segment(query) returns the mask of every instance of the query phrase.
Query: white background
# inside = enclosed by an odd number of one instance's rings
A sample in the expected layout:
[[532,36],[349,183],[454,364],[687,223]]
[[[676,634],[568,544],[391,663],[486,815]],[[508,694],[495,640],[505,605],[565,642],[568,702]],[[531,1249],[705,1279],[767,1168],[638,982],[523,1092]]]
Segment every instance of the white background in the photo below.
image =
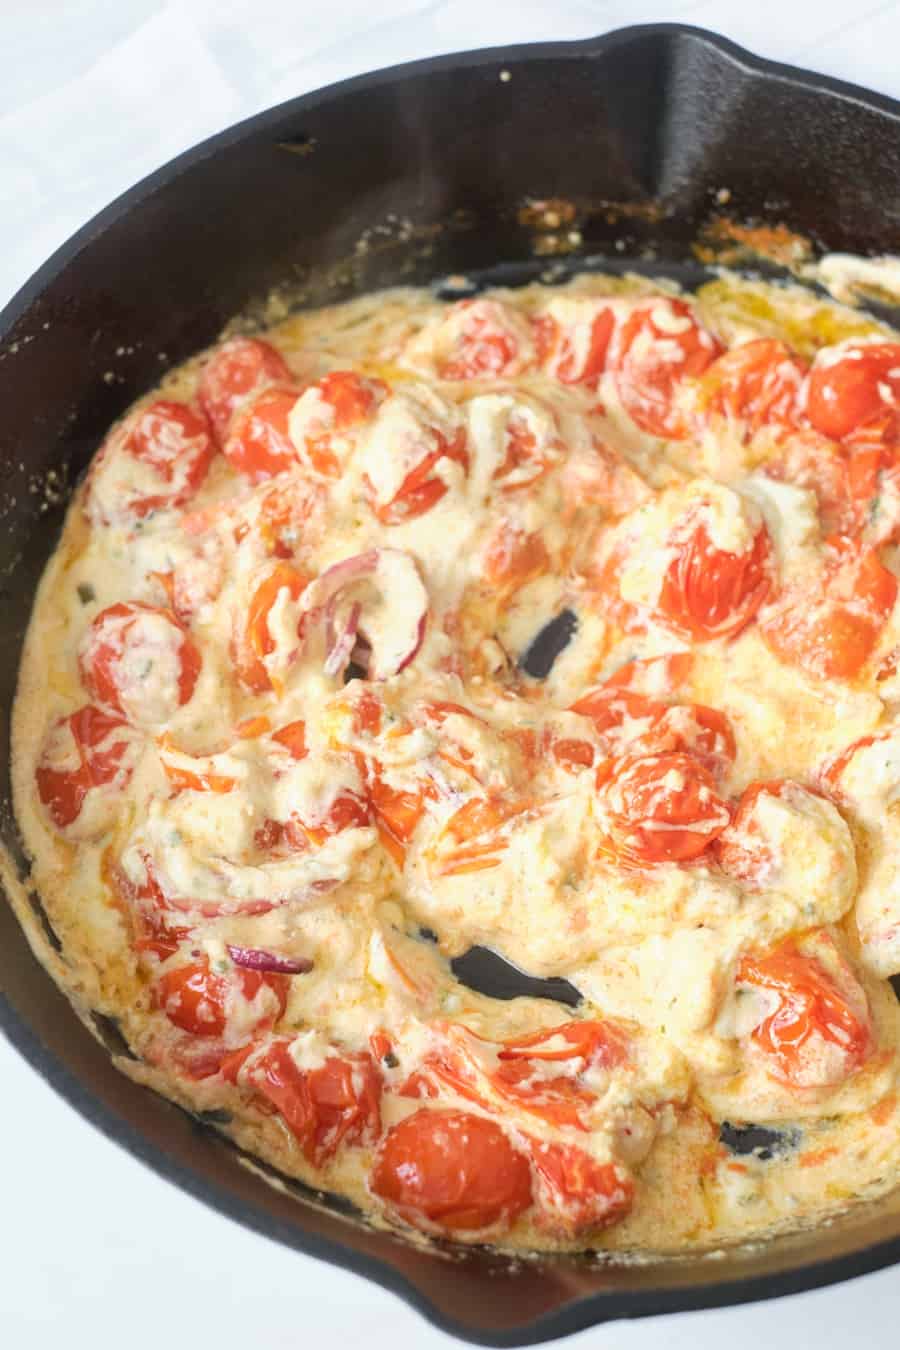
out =
[[[366,69],[445,51],[521,41],[586,37],[627,23],[680,19],[719,31],[765,55],[811,67],[900,97],[900,3],[859,0],[707,0],[652,4],[617,0],[191,0],[0,0],[0,306],[59,242],[117,193],[194,141],[270,104]],[[0,1042],[2,1189],[0,1193],[0,1325],[9,1349],[178,1350],[190,1346],[228,1350],[352,1344],[407,1350],[453,1344],[398,1300],[365,1281],[267,1242],[208,1210],[162,1181],[96,1133],[46,1087],[4,1042]],[[772,1350],[888,1343],[900,1321],[900,1274],[890,1270],[835,1288],[763,1305],[610,1326],[571,1338],[571,1349],[646,1350],[658,1344],[693,1350]]]

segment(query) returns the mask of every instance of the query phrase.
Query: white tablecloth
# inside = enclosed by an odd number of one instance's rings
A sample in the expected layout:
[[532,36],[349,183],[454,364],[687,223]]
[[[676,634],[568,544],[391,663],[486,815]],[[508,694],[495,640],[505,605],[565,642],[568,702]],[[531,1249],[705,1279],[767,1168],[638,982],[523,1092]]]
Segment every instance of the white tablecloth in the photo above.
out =
[[[715,29],[765,55],[806,65],[900,97],[900,3],[837,0],[789,0],[778,6],[741,0],[700,0],[651,4],[633,0],[346,0],[115,0],[0,0],[0,305],[66,235],[119,192],[179,151],[245,115],[333,80],[405,59],[492,44],[582,37],[628,23],[678,19]],[[357,1344],[376,1350],[422,1350],[450,1342],[397,1299],[360,1279],[267,1242],[216,1215],[162,1181],[92,1130],[35,1075],[5,1042],[0,1042],[2,1194],[2,1343],[12,1350],[152,1350],[214,1347],[218,1350]],[[900,1276],[888,1270],[839,1287],[762,1305],[619,1325],[580,1334],[570,1345],[602,1344],[606,1350],[649,1350],[662,1342],[673,1350],[794,1350],[814,1342],[822,1348],[888,1344],[900,1319]]]

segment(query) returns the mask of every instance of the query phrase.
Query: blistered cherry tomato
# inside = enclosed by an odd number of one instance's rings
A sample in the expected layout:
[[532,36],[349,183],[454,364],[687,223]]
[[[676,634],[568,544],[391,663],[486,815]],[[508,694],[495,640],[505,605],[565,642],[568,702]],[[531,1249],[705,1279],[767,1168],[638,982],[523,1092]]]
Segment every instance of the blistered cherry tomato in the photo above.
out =
[[139,603],[123,602],[112,605],[95,617],[81,647],[79,658],[81,678],[95,701],[138,725],[154,725],[166,722],[192,697],[201,668],[201,657],[187,630],[171,611]]
[[565,1237],[573,1237],[610,1226],[622,1220],[633,1207],[634,1184],[626,1169],[613,1162],[599,1163],[584,1150],[568,1143],[531,1140],[531,1158],[537,1182],[536,1203],[538,1222],[544,1227]]
[[35,774],[39,797],[58,827],[64,829],[76,820],[91,789],[104,786],[118,779],[123,789],[133,770],[126,757],[134,745],[128,726],[122,719],[89,704],[57,722],[49,733]]
[[[232,1008],[240,999],[249,1005],[258,999],[257,1016],[247,1019],[247,1008],[241,1011],[240,1022],[248,1037],[262,1025],[271,1025],[283,1014],[287,999],[288,982],[286,976],[233,967],[226,973],[218,974],[211,969],[208,959],[204,958],[163,971],[153,985],[154,1006],[163,1011],[171,1023],[192,1036],[211,1037],[224,1036]],[[270,997],[259,997],[262,990],[272,991]]]
[[670,439],[681,439],[689,434],[689,422],[677,399],[679,388],[686,378],[700,376],[720,352],[719,345],[697,322],[689,305],[682,300],[659,298],[636,308],[616,336],[610,352],[610,364],[615,373],[616,388],[623,407],[640,429],[653,435]]
[[463,1111],[420,1109],[390,1129],[385,1137],[369,1182],[372,1192],[384,1201],[393,1212],[412,1225],[451,1232],[507,1229],[532,1203],[531,1174],[527,1157],[515,1148],[495,1121]]
[[832,439],[841,440],[877,423],[886,440],[896,440],[896,409],[900,391],[900,343],[852,341],[841,347],[826,349],[818,353],[810,375],[807,399],[807,413],[814,428]]
[[[276,641],[269,625],[271,611],[283,592],[289,601],[297,602],[308,582],[308,578],[287,563],[277,563],[272,566],[253,591],[246,615],[238,625],[234,635],[232,651],[236,672],[241,683],[252,692],[262,693],[274,687],[271,673],[264,659],[275,651]],[[299,616],[295,641],[298,650],[301,642]],[[290,660],[291,652],[285,652],[285,661]]]
[[361,426],[369,420],[387,392],[387,386],[380,379],[366,378],[351,370],[333,370],[307,388],[298,403],[292,424],[297,438],[297,450],[299,459],[323,479],[338,479],[342,472],[342,462],[333,445],[334,440]]
[[778,339],[761,338],[737,345],[716,358],[702,376],[699,392],[703,417],[716,414],[740,425],[744,439],[748,440],[764,427],[783,429],[794,427],[799,419],[799,402],[805,370],[803,363]]
[[224,446],[232,416],[244,400],[271,384],[291,383],[291,372],[278,350],[266,341],[242,336],[237,336],[225,342],[215,350],[203,369],[199,385],[199,399],[209,419],[219,445]]
[[685,862],[699,857],[728,825],[730,816],[727,805],[717,794],[712,776],[695,758],[683,753],[666,753],[635,760],[627,759],[608,768],[600,766],[600,802],[609,822],[613,852],[624,859],[637,863]]
[[106,524],[129,524],[143,519],[154,512],[183,505],[197,491],[207,474],[214,452],[209,426],[202,412],[184,403],[171,400],[157,400],[132,413],[121,426],[111,432],[91,467],[86,494],[86,510],[91,519]]
[[297,389],[287,385],[270,385],[245,400],[234,414],[223,449],[226,456],[234,468],[254,483],[270,478],[297,465],[297,456],[289,431],[289,417],[299,397]]
[[736,636],[753,619],[772,588],[772,548],[767,529],[761,525],[748,550],[738,554],[718,548],[713,544],[705,524],[701,521],[677,540],[675,555],[664,576],[657,607],[660,615],[680,633],[697,641]]

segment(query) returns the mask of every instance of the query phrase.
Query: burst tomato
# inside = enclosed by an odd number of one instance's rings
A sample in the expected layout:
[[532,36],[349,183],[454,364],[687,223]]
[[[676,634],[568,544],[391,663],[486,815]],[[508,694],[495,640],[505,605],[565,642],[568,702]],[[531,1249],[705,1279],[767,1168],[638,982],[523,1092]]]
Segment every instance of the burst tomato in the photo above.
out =
[[[171,1023],[192,1036],[219,1037],[225,1034],[231,1011],[237,1012],[239,1003],[251,1004],[259,1000],[248,1026],[246,1008],[241,1008],[240,1021],[248,1037],[262,1026],[273,1024],[283,1013],[287,1000],[288,982],[286,976],[236,968],[220,975],[211,969],[206,957],[191,963],[166,970],[159,975],[153,987],[154,1006],[163,1011]],[[270,991],[270,997],[259,997],[262,990]]]
[[687,531],[682,532],[675,542],[676,553],[664,576],[658,602],[659,615],[680,634],[698,641],[735,636],[752,620],[770,592],[772,584],[772,548],[767,529],[761,526],[747,551],[737,554],[715,547],[704,523],[700,521]]
[[267,385],[243,402],[233,416],[223,450],[231,465],[253,483],[270,478],[296,465],[297,456],[289,431],[290,415],[299,397],[298,390],[291,385]]
[[842,1082],[866,1060],[874,1045],[865,992],[842,961],[836,976],[816,958],[801,951],[790,939],[766,954],[745,954],[737,968],[737,983],[774,995],[778,1004],[751,1032],[752,1043],[764,1056],[770,1076],[793,1087],[827,1087]]
[[565,384],[596,383],[605,368],[608,349],[616,325],[612,310],[603,301],[570,301],[566,308],[570,321],[562,321],[549,313],[537,317],[532,323],[539,362],[552,377]]
[[[309,579],[287,563],[280,562],[273,565],[253,591],[245,618],[235,631],[232,646],[232,654],[238,679],[250,691],[261,693],[274,688],[272,672],[264,659],[276,651],[276,638],[270,628],[269,620],[273,608],[283,593],[288,603],[298,601]],[[285,664],[289,663],[301,643],[300,620],[298,615],[296,631],[296,642],[290,650],[283,653]]]
[[897,442],[896,406],[900,393],[900,344],[889,342],[866,342],[852,341],[841,348],[824,350],[817,355],[810,375],[807,399],[807,414],[814,428],[832,439],[843,440],[866,428],[877,428],[879,436],[886,442]]
[[308,1160],[319,1168],[327,1163],[342,1146],[361,1145],[374,1142],[381,1130],[380,1103],[382,1079],[368,1051],[345,1055],[329,1054],[317,1068],[300,1069],[291,1053],[291,1041],[277,1038],[258,1052],[233,1057],[223,1065],[223,1075],[256,1092],[274,1106],[294,1135]]
[[711,775],[695,758],[683,753],[666,753],[639,759],[627,759],[602,768],[598,773],[601,809],[608,820],[611,850],[624,860],[639,864],[689,861],[700,856],[728,825],[730,816],[726,803],[717,795]]
[[795,426],[799,415],[798,403],[805,371],[803,363],[779,340],[761,337],[736,346],[715,359],[701,378],[699,392],[702,413],[707,417],[716,414],[740,425],[744,439],[748,440],[764,426],[786,429]]
[[897,578],[881,564],[876,550],[840,537],[830,543],[819,585],[813,595],[807,589],[791,588],[762,614],[758,625],[767,644],[779,658],[823,679],[854,679],[869,658],[894,607],[897,594]]
[[634,1184],[626,1169],[615,1163],[599,1163],[583,1150],[571,1144],[531,1140],[531,1158],[537,1183],[536,1208],[540,1225],[564,1237],[574,1237],[610,1226],[622,1220],[630,1212],[634,1197]]
[[498,1124],[488,1119],[461,1111],[420,1109],[387,1131],[370,1178],[370,1189],[399,1217],[414,1226],[453,1232],[508,1228],[532,1203],[532,1185],[528,1158],[512,1145]]
[[259,339],[237,336],[227,341],[216,349],[202,370],[199,386],[199,398],[221,447],[225,444],[231,418],[241,403],[270,384],[291,382],[291,373],[281,354],[269,343]]
[[483,568],[485,580],[503,594],[513,593],[545,572],[549,565],[549,557],[543,538],[539,532],[528,533],[508,520],[504,520],[489,539],[484,553]]
[[451,339],[451,348],[437,366],[440,378],[450,380],[494,379],[517,373],[529,353],[523,353],[522,335],[518,332],[521,323],[513,313],[496,301],[476,299],[460,301],[452,308],[445,323],[445,331]]
[[342,472],[342,461],[335,449],[334,441],[366,423],[387,393],[387,386],[380,379],[366,378],[351,370],[335,370],[328,373],[305,391],[297,406],[294,421],[298,441],[297,450],[299,457],[315,474],[325,479],[338,479]]
[[612,1068],[624,1062],[627,1057],[627,1041],[622,1032],[610,1022],[574,1019],[559,1025],[505,1042],[497,1057],[501,1060],[580,1061],[582,1069],[594,1064],[607,1068]]
[[201,668],[201,657],[186,628],[170,611],[139,603],[125,602],[112,605],[96,616],[80,649],[79,664],[83,684],[98,703],[140,725],[152,725],[166,722],[192,697]]
[[689,434],[689,423],[678,402],[679,387],[686,378],[700,376],[720,352],[718,344],[696,321],[689,305],[682,300],[661,298],[635,308],[611,344],[610,359],[619,398],[630,418],[645,432],[670,439],[681,439]]
[[127,757],[135,745],[129,727],[122,719],[94,706],[88,705],[56,723],[48,735],[35,774],[39,797],[58,828],[63,829],[72,824],[80,814],[87,794],[93,789],[118,781],[123,788],[133,771]]
[[799,796],[808,795],[808,790],[790,780],[779,779],[750,784],[743,792],[729,827],[718,839],[715,847],[719,863],[726,872],[752,886],[765,885],[773,878],[778,865],[778,861],[764,835],[759,822],[759,809],[766,796],[790,800]]
[[90,517],[103,523],[128,523],[142,519],[156,511],[183,505],[198,490],[207,473],[215,451],[209,426],[203,413],[184,403],[171,400],[158,400],[134,412],[120,428],[113,431],[99,453],[90,473],[86,498],[86,509]]

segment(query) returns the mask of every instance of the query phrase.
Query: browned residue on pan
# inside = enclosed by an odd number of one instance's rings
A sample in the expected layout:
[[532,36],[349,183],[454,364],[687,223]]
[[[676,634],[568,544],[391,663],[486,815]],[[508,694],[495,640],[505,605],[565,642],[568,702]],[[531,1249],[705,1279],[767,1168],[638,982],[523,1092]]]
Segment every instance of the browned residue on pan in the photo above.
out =
[[725,215],[715,215],[702,227],[693,246],[694,255],[704,264],[732,265],[754,259],[763,259],[790,269],[810,260],[813,255],[812,241],[781,223],[773,225],[738,221]]

